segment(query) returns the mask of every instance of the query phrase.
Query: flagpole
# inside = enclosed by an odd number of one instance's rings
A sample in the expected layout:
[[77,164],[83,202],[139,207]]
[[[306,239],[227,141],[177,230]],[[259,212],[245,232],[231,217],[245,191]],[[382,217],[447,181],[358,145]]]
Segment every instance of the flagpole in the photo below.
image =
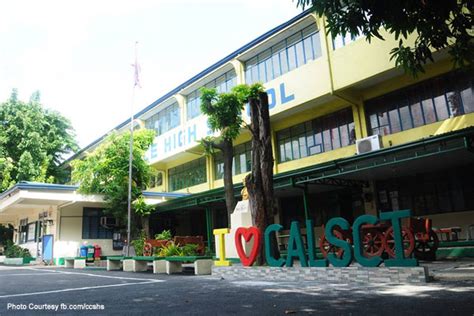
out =
[[135,75],[135,81],[133,89],[132,94],[130,122],[130,130],[129,153],[129,163],[128,190],[127,209],[128,213],[127,234],[127,256],[130,256],[131,226],[131,209],[132,187],[132,175],[133,153],[133,147],[134,111],[133,107],[135,99],[135,92],[137,85],[139,81],[138,76],[137,51],[137,46],[138,42],[135,42],[135,62],[134,67]]

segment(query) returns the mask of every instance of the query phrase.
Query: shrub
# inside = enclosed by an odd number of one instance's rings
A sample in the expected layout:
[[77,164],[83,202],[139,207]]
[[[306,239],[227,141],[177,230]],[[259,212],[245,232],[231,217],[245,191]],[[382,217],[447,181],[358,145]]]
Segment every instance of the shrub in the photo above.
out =
[[7,241],[5,252],[5,256],[8,258],[30,258],[31,256],[30,251],[17,245],[13,244],[13,242],[9,241]]
[[170,240],[172,239],[172,235],[170,230],[164,230],[160,233],[155,235],[155,239],[158,240]]
[[136,255],[139,256],[143,256],[144,245],[146,240],[146,234],[143,230],[142,232],[141,230],[139,238],[131,241],[131,245],[134,247]]
[[183,246],[182,249],[183,256],[197,256],[198,254],[198,249],[199,245],[195,244],[187,244]]
[[158,256],[162,257],[179,256],[183,256],[183,253],[182,248],[171,242],[167,245],[163,247],[158,249]]

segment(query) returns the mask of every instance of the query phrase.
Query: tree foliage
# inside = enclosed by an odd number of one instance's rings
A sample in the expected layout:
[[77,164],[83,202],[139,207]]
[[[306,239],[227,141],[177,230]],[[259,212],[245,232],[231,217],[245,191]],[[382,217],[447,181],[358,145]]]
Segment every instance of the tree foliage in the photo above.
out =
[[[79,160],[75,160],[71,163],[72,167],[72,181],[80,184],[79,188],[79,192],[86,194],[102,194],[106,202],[106,211],[115,217],[123,220],[127,217],[129,154],[130,131],[122,134],[113,133],[100,145],[83,159]],[[132,190],[132,206],[135,212],[141,215],[148,215],[151,210],[145,206],[142,196],[142,190],[145,190],[150,180],[151,172],[151,168],[144,157],[146,151],[152,143],[155,135],[155,131],[143,129],[143,130],[134,131],[133,136]]]
[[72,152],[78,148],[70,121],[57,112],[42,108],[39,92],[35,92],[28,103],[18,100],[18,91],[14,89],[9,100],[0,105],[0,190],[2,191],[20,181],[55,182],[63,183],[67,175],[66,170],[60,168],[60,164],[65,154]]
[[[474,35],[473,18],[474,0],[417,0],[368,1],[362,0],[298,0],[297,5],[303,7],[311,6],[320,16],[324,15],[327,20],[327,29],[333,35],[350,33],[353,37],[359,34],[365,35],[369,43],[373,37],[384,40],[379,30],[384,29],[389,33],[393,34],[399,43],[391,52],[391,59],[395,59],[397,66],[401,66],[406,72],[416,76],[419,72],[423,72],[425,63],[433,60],[433,50],[447,49],[454,62],[455,66],[468,67],[473,65],[474,57]],[[413,47],[407,44],[407,37],[412,34],[416,35],[416,39]]]
[[216,89],[201,88],[201,111],[208,116],[208,123],[210,128],[214,131],[220,132],[219,138],[211,137],[204,138],[201,142],[209,154],[214,152],[216,148],[222,152],[224,161],[224,185],[226,201],[226,207],[229,219],[232,212],[236,204],[233,189],[232,171],[233,157],[233,142],[238,136],[243,125],[242,113],[249,89],[247,85],[241,85],[233,88],[231,92],[218,94]]
[[4,225],[0,224],[0,245],[6,245],[7,241],[12,241],[13,239],[13,235],[14,229],[12,225]]

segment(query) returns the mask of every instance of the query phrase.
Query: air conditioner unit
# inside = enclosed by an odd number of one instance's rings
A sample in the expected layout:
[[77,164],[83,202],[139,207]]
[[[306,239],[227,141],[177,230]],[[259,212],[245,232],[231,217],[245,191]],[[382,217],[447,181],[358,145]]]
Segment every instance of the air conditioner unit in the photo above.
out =
[[381,136],[379,135],[374,135],[361,139],[356,140],[356,142],[357,154],[361,154],[371,152],[383,148]]
[[119,222],[118,219],[111,217],[104,216],[100,218],[100,222],[101,226],[102,226],[106,228],[110,228],[119,226]]

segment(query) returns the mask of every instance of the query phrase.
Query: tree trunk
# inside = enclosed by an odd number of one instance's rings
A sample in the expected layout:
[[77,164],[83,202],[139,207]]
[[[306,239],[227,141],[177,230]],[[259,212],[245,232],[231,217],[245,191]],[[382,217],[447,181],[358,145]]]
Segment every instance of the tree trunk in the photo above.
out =
[[[249,102],[251,122],[251,127],[253,135],[252,140],[252,173],[246,177],[246,184],[249,195],[249,202],[255,224],[263,233],[268,224],[272,223],[274,214],[273,177],[273,157],[271,143],[271,134],[268,105],[268,97],[266,93],[261,93],[257,99],[250,99]],[[257,264],[262,265],[264,261],[264,250],[262,246],[261,252],[257,260]],[[272,248],[277,248],[276,241],[271,241]]]
[[236,204],[236,200],[234,194],[232,174],[233,156],[233,145],[232,141],[224,139],[221,143],[224,162],[224,185],[226,206],[227,212],[228,224],[230,227],[230,217],[234,210]]
[[147,216],[142,216],[140,217],[141,221],[142,229],[145,233],[148,239],[149,238],[150,238],[149,218],[148,214]]
[[267,93],[261,93],[259,97],[259,105],[258,109],[259,121],[259,133],[261,148],[261,154],[260,165],[262,180],[262,185],[265,197],[265,206],[266,214],[269,219],[272,219],[275,214],[273,184],[273,156],[271,138],[271,131],[268,104],[268,97]]

